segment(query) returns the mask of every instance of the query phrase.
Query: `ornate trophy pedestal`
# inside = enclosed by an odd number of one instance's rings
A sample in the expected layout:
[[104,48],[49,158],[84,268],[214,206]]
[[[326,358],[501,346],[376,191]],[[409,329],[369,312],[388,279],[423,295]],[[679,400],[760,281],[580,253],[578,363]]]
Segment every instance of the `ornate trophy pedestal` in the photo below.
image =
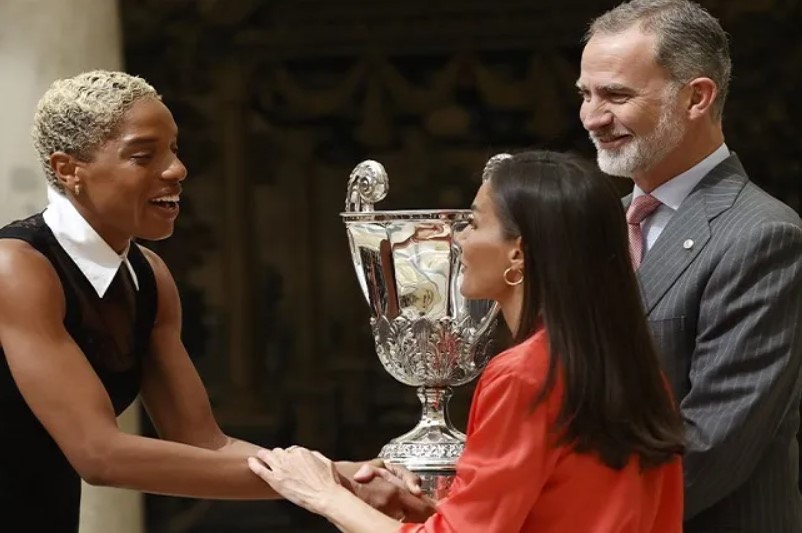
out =
[[423,405],[421,420],[412,430],[392,440],[382,448],[379,457],[390,463],[400,464],[421,477],[421,487],[426,494],[438,500],[447,494],[454,477],[456,462],[464,448],[465,435],[453,427],[448,417],[447,405],[452,394],[450,387],[418,387],[417,394]]

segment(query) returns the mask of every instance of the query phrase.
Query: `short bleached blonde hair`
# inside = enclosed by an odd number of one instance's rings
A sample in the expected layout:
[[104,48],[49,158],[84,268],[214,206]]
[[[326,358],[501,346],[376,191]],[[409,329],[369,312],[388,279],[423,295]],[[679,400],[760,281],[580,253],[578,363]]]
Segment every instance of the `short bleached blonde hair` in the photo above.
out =
[[96,70],[55,81],[42,97],[37,106],[32,133],[35,146],[48,181],[57,191],[64,193],[63,188],[50,165],[50,156],[57,151],[64,152],[84,161],[91,161],[94,151],[113,136],[115,130],[125,114],[137,100],[148,97],[161,99],[155,89],[143,79],[123,72]]

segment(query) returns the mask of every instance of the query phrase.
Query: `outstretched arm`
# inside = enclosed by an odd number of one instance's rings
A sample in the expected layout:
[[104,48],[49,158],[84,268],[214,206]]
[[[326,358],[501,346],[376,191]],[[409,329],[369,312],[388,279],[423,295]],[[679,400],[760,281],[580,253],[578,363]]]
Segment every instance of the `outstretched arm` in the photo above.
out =
[[[277,498],[276,493],[249,471],[245,458],[258,452],[257,446],[225,436],[214,419],[205,389],[180,340],[180,304],[175,284],[167,268],[156,254],[145,251],[156,276],[159,306],[151,340],[149,355],[144,365],[142,391],[145,405],[163,440],[127,434],[119,430],[108,394],[81,350],[64,328],[65,304],[63,289],[57,275],[45,257],[24,242],[10,239],[0,242],[0,341],[13,377],[24,399],[81,477],[91,484],[122,487],[149,492],[210,499],[248,499]],[[378,478],[365,486],[352,487],[360,496],[377,506],[418,505],[417,498]],[[344,470],[357,467],[344,465]]]
[[[0,244],[0,339],[9,367],[20,392],[35,415],[54,439],[81,477],[92,484],[116,486],[157,493],[206,498],[277,498],[276,494],[253,476],[244,460],[250,449],[238,449],[236,453],[219,453],[234,446],[219,430],[209,412],[193,408],[190,422],[168,423],[168,417],[184,412],[159,409],[159,424],[166,427],[175,442],[130,435],[119,430],[111,402],[103,386],[86,358],[64,327],[65,305],[62,286],[50,263],[40,253],[21,241],[5,240]],[[190,363],[178,357],[170,359],[171,371],[187,371],[194,388],[190,397],[174,399],[174,404],[193,403],[206,395]],[[151,368],[145,371],[151,387],[154,383]],[[154,332],[154,342],[162,351],[165,347]]]
[[[226,436],[215,421],[205,388],[181,341],[181,305],[176,285],[165,263],[153,251],[143,250],[154,271],[158,294],[158,306],[149,356],[145,366],[142,394],[148,412],[162,438],[219,452],[241,459],[236,464],[237,472],[246,471],[249,484],[262,483],[247,469],[246,458],[255,455],[259,448],[249,443]],[[352,492],[375,507],[387,511],[403,508],[420,513],[427,508],[425,503],[416,497],[417,490],[408,491],[414,481],[411,476],[406,478],[407,486],[397,486],[382,478],[367,479],[362,483],[355,483],[352,477],[366,463],[340,462],[335,464],[343,484]],[[273,496],[273,491],[269,488],[268,493]]]

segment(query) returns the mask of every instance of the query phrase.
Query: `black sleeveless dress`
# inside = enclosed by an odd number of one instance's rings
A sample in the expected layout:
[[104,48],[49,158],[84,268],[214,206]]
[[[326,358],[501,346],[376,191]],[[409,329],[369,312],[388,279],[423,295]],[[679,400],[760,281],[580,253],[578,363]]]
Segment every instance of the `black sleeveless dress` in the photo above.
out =
[[[150,336],[155,317],[157,296],[154,274],[147,260],[137,246],[132,244],[128,257],[138,280],[139,290],[135,290],[128,268],[123,264],[102,298],[59,244],[40,213],[0,229],[0,237],[24,240],[41,253],[51,262],[61,281],[66,301],[65,328],[83,352],[105,388],[118,416],[135,399],[139,392],[143,359],[147,354]],[[12,532],[78,532],[81,485],[79,477],[57,445],[28,407],[15,384],[4,353],[0,345],[0,530]],[[36,357],[34,352],[25,356]]]

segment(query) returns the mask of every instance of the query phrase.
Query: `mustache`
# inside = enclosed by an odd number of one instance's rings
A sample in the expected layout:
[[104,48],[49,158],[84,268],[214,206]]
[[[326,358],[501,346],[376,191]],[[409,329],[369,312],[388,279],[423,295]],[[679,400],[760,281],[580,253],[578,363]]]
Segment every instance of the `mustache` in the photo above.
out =
[[632,135],[630,131],[626,130],[617,130],[613,129],[611,130],[605,130],[594,132],[589,132],[589,137],[594,143],[599,142],[605,142],[613,140],[619,137],[625,136]]

